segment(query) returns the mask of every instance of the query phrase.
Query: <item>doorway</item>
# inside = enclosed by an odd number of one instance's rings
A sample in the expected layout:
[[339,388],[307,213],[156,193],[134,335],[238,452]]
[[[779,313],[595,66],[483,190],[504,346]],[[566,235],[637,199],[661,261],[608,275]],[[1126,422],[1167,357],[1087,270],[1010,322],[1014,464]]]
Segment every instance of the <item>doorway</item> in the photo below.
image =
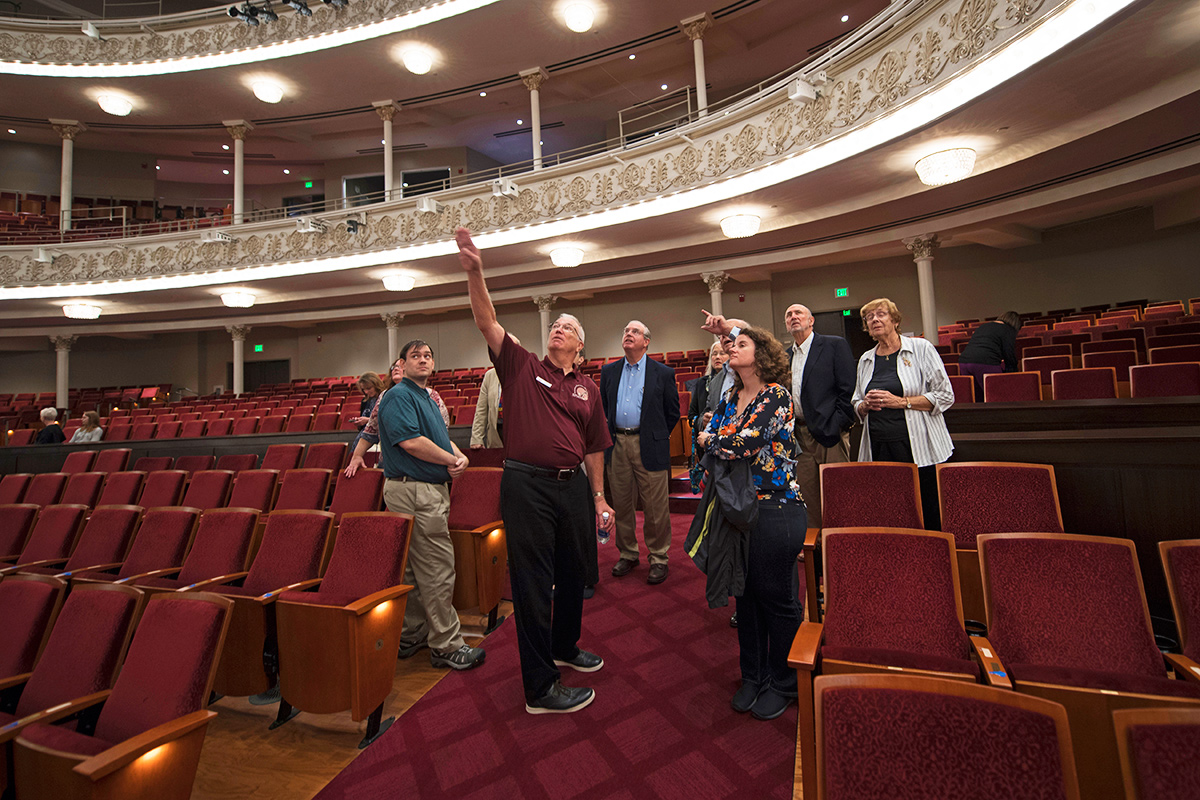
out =
[[[243,368],[244,380],[244,393],[252,393],[263,384],[272,384],[287,383],[291,381],[290,368],[290,359],[255,361],[244,362]],[[232,388],[233,384],[233,362],[227,362],[227,379],[226,386]]]

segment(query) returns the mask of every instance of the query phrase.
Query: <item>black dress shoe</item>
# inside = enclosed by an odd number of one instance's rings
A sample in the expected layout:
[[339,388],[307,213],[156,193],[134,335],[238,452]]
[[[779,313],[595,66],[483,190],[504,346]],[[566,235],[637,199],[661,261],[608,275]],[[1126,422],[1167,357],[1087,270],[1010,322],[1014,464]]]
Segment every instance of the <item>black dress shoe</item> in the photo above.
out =
[[749,712],[762,692],[761,685],[749,682],[744,682],[732,699],[731,706],[737,713],[745,713]]
[[595,586],[585,586],[583,592],[583,599],[590,599],[594,596],[595,592]]
[[623,577],[631,572],[640,562],[636,559],[632,559],[620,558],[611,570],[614,577]]
[[750,709],[753,717],[762,720],[773,720],[782,715],[791,704],[795,698],[786,696],[768,687],[757,698]]
[[570,713],[580,710],[588,705],[594,700],[595,694],[594,689],[579,687],[569,688],[556,681],[552,687],[544,694],[535,700],[526,702],[526,711],[531,714]]
[[647,579],[647,583],[651,585],[655,585],[663,583],[666,579],[668,574],[668,565],[664,563],[661,564],[658,563],[650,565],[649,572]]
[[736,610],[733,615],[731,615],[729,623],[731,627],[736,628],[738,627],[737,612],[736,614]]
[[580,672],[596,672],[604,666],[604,661],[600,656],[580,649],[575,657],[568,659],[554,659],[554,663],[559,666],[565,666]]

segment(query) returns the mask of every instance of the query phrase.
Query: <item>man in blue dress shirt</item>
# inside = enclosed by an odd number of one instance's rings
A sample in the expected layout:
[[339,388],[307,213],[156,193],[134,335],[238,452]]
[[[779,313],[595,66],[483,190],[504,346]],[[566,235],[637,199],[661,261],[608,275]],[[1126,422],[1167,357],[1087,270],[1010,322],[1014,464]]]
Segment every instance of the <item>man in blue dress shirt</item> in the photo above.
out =
[[671,535],[668,493],[670,462],[670,435],[680,417],[680,405],[674,370],[646,356],[651,336],[648,326],[634,319],[625,327],[622,343],[626,358],[605,365],[601,371],[600,393],[614,445],[605,454],[608,477],[616,519],[616,542],[621,556],[611,573],[617,578],[627,575],[639,564],[639,550],[636,534],[636,503],[640,496],[644,514],[644,533],[649,567],[647,582],[652,585],[664,582],[668,573],[668,553]]

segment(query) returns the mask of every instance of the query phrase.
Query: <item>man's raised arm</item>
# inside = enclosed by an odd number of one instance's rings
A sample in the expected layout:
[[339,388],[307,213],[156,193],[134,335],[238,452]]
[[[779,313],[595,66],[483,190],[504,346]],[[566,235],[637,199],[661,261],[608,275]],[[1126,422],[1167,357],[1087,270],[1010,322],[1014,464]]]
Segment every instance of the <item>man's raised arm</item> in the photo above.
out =
[[468,288],[472,311],[477,326],[483,334],[492,353],[498,355],[505,336],[504,328],[498,323],[495,310],[486,286],[483,274],[481,253],[473,242],[468,229],[460,227],[456,231],[456,240],[459,250],[460,263],[468,278]]

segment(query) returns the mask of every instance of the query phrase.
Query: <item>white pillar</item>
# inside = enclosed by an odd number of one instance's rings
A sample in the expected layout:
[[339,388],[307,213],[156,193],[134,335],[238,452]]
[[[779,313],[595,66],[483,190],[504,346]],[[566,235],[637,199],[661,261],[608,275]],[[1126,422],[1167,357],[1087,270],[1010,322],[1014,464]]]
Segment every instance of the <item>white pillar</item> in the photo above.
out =
[[913,255],[917,268],[919,294],[922,318],[922,331],[925,338],[937,343],[937,324],[935,294],[932,270],[934,252],[940,244],[937,234],[928,234],[904,240],[904,244]]
[[709,13],[681,20],[679,24],[681,29],[693,43],[695,70],[695,82],[697,98],[698,115],[702,117],[707,115],[708,104],[703,43],[703,37],[706,30],[712,26],[714,20]]
[[541,351],[544,356],[548,354],[548,331],[550,324],[550,312],[557,297],[552,295],[540,295],[532,298],[539,311],[541,335]]
[[71,207],[73,203],[73,141],[78,134],[87,129],[83,123],[73,120],[50,119],[51,126],[60,136],[62,140],[62,149],[60,191],[61,230],[69,230],[71,226]]
[[387,328],[389,362],[389,366],[395,362],[398,357],[400,348],[399,335],[399,325],[403,320],[405,315],[402,313],[383,313],[381,316]]
[[237,396],[244,393],[244,344],[251,326],[247,325],[234,325],[225,327],[231,336],[233,344],[233,383],[232,390]]
[[[722,271],[707,273],[702,273],[700,277],[710,291],[710,304],[709,311],[715,315],[723,315],[723,288],[730,278],[729,274]],[[720,338],[714,335],[714,339]]]
[[230,120],[222,123],[234,141],[233,202],[233,224],[243,223],[244,215],[244,141],[249,131],[253,129],[253,125],[246,120]]
[[392,194],[395,185],[394,180],[393,125],[392,121],[400,106],[391,100],[373,102],[377,114],[383,122],[384,185],[385,193],[385,200],[397,199]]
[[68,408],[69,386],[69,353],[72,346],[77,340],[77,336],[68,335],[66,336],[53,336],[49,337],[55,348],[56,352],[56,408]]
[[544,68],[539,67],[522,71],[518,74],[530,93],[532,146],[533,154],[533,170],[540,170],[542,165],[541,123],[540,104],[540,86],[550,77]]

